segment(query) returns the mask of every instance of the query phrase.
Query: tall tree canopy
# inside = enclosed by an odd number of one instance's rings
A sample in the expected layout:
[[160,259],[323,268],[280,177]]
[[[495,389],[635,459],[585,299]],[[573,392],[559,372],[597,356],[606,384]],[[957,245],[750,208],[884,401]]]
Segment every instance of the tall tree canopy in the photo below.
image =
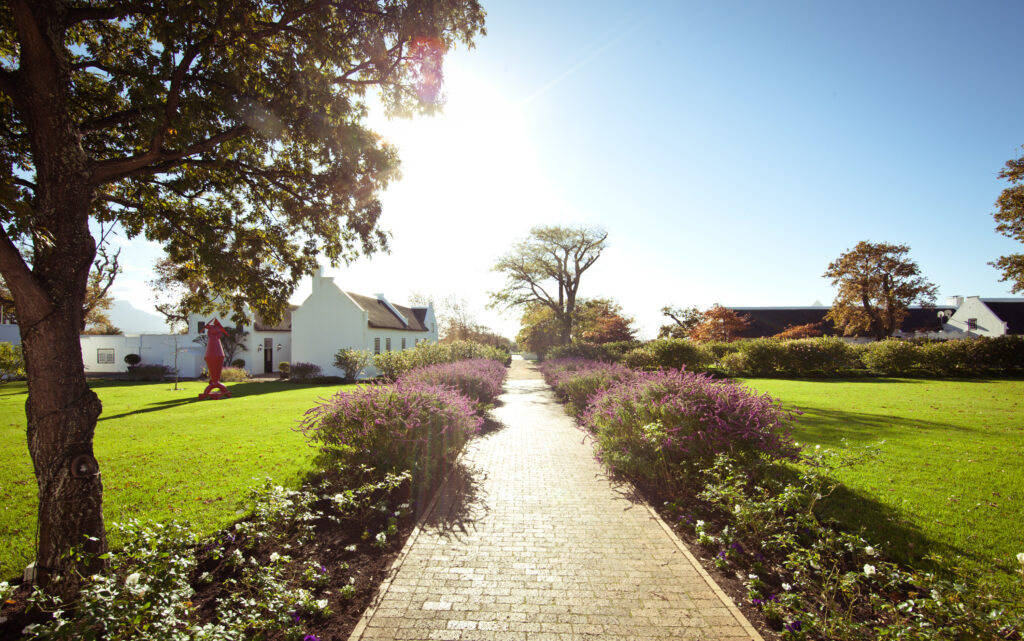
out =
[[567,344],[571,340],[577,297],[582,274],[594,264],[604,250],[608,232],[599,228],[549,226],[533,228],[527,239],[516,244],[512,251],[501,258],[492,269],[505,275],[506,283],[502,290],[490,294],[493,305],[530,311],[535,304],[551,309],[559,329],[559,344]]
[[42,579],[65,567],[68,547],[86,540],[86,553],[105,550],[100,477],[91,442],[101,403],[85,384],[78,336],[89,272],[97,250],[89,221],[115,223],[130,237],[142,236],[163,245],[182,282],[195,283],[194,302],[203,304],[219,296],[240,312],[244,301],[267,319],[279,317],[298,279],[313,268],[319,253],[335,264],[386,247],[386,235],[378,227],[380,190],[397,175],[396,152],[365,126],[368,90],[378,86],[384,107],[392,114],[431,112],[441,96],[441,63],[444,53],[458,42],[469,44],[483,31],[484,12],[476,0],[11,0],[0,4],[0,206],[0,271],[15,301],[29,377],[28,441],[39,486],[39,543],[37,559]]
[[[1007,180],[1012,184],[1001,193],[996,203],[997,211],[993,214],[997,222],[997,231],[1006,236],[1024,244],[1024,156],[1008,161],[1004,169],[1000,172],[999,177]],[[1024,292],[1024,254],[1018,253],[1001,257],[990,264],[1001,270],[1003,275],[1002,281],[1011,282],[1011,291],[1015,293]]]
[[840,289],[826,317],[847,336],[865,332],[880,340],[892,335],[900,326],[907,314],[907,307],[913,303],[933,304],[937,293],[937,287],[921,276],[918,265],[908,258],[909,246],[862,241],[830,264],[824,276]]

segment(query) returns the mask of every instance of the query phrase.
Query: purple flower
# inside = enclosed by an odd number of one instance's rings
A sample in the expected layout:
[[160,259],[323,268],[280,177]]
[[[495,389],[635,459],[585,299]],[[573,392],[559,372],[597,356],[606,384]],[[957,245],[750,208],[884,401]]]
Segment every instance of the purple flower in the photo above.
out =
[[800,620],[795,620],[786,624],[785,627],[786,630],[791,632],[800,631],[801,629],[801,624]]
[[308,634],[304,636],[303,641],[320,641],[320,637],[314,634]]
[[293,621],[296,625],[301,623],[301,615],[300,611],[296,610],[291,612],[291,617]]

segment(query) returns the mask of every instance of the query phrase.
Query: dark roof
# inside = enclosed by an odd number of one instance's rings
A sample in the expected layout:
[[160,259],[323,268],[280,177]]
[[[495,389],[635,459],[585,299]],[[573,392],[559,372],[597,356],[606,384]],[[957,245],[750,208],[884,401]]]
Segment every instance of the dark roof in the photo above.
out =
[[293,311],[299,307],[296,305],[288,305],[280,322],[273,325],[268,324],[259,314],[254,312],[254,320],[253,325],[254,331],[273,331],[290,332],[292,323],[291,316]]
[[1010,334],[1024,334],[1024,300],[1020,301],[992,300],[980,299],[984,304],[1003,321],[1007,323],[1007,332]]
[[375,297],[361,295],[351,292],[346,292],[369,316],[368,323],[370,327],[388,329],[426,332],[430,330],[425,326],[426,308],[415,309],[391,303],[396,310],[405,317],[409,323],[407,327],[389,308],[387,304]]
[[[729,307],[740,315],[749,316],[751,323],[749,328],[739,334],[740,338],[752,338],[773,336],[792,326],[798,326],[813,323],[821,323],[819,329],[826,335],[840,335],[831,321],[824,319],[830,308],[826,307],[801,307],[755,308]],[[913,306],[908,309],[908,314],[899,329],[904,332],[925,331],[939,331],[941,327],[937,313],[944,310],[955,311],[953,307],[927,307]]]

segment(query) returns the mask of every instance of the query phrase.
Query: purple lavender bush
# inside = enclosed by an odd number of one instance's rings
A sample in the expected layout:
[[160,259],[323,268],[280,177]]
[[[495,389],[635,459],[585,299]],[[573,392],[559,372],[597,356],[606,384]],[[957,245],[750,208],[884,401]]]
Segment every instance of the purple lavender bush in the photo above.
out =
[[374,467],[381,475],[411,470],[414,484],[432,484],[442,470],[454,461],[468,437],[479,429],[483,421],[476,413],[470,400],[449,387],[413,381],[405,381],[390,385],[372,385],[338,393],[307,412],[299,425],[302,432],[321,449],[323,463],[353,467],[363,465]]
[[709,466],[717,454],[727,454],[738,460],[764,456],[773,459],[795,459],[797,451],[789,436],[791,415],[768,395],[757,395],[734,381],[716,380],[705,374],[696,374],[678,370],[663,370],[655,372],[645,372],[596,394],[582,419],[585,426],[597,436],[599,457],[616,472],[670,485],[678,478],[684,481],[700,468]]
[[602,362],[591,362],[579,365],[574,369],[566,369],[554,376],[552,386],[556,394],[567,406],[568,411],[578,417],[588,408],[590,399],[602,391],[635,378],[636,372],[622,365]]
[[452,388],[473,401],[480,407],[492,404],[502,391],[502,386],[507,370],[501,363],[490,359],[479,358],[449,363],[438,364],[419,368],[409,371],[398,379],[400,383],[419,383],[429,385],[442,385]]
[[578,370],[587,368],[602,363],[599,361],[576,357],[569,357],[547,360],[540,364],[539,369],[546,382],[553,387],[564,377],[568,376]]

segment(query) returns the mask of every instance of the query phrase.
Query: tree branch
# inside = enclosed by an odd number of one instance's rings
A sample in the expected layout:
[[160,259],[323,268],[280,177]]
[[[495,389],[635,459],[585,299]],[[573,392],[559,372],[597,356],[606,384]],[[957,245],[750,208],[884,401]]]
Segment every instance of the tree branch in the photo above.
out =
[[238,137],[250,129],[247,125],[238,125],[180,151],[172,152],[152,150],[146,153],[122,159],[105,161],[98,164],[93,172],[93,180],[97,185],[137,175],[161,173],[184,163],[189,156],[215,149],[218,145]]

